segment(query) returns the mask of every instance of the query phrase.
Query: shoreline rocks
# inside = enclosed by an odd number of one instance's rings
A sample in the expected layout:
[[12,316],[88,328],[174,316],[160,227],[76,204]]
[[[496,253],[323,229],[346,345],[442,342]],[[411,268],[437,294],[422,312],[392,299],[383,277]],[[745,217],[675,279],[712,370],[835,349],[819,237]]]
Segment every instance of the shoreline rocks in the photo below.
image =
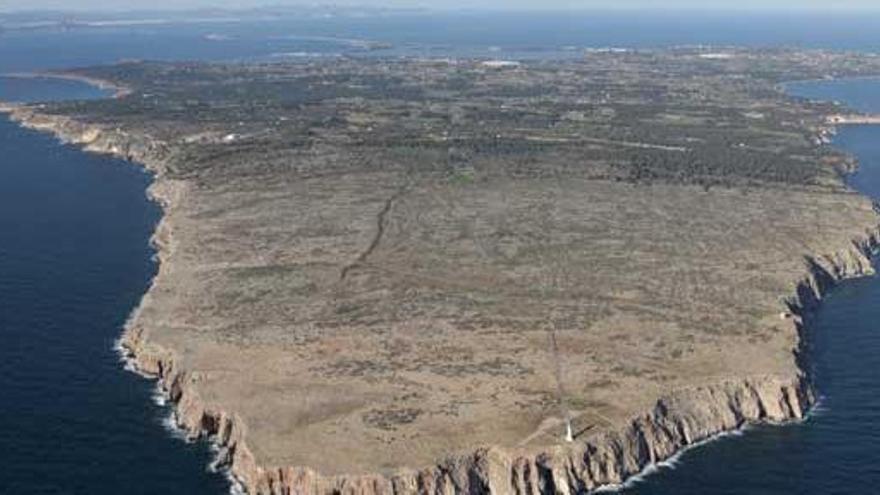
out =
[[454,493],[565,494],[583,493],[605,486],[621,484],[646,468],[671,457],[683,449],[713,437],[755,423],[778,423],[802,419],[816,400],[805,350],[812,314],[827,291],[844,279],[873,273],[870,257],[880,244],[880,231],[869,231],[861,238],[853,239],[849,250],[806,261],[805,275],[781,309],[792,316],[783,322],[799,335],[798,348],[792,350],[802,370],[793,376],[768,375],[730,378],[717,383],[678,390],[658,399],[652,408],[613,428],[570,445],[536,451],[489,447],[439,460],[436,465],[418,470],[403,470],[391,475],[324,476],[308,467],[260,466],[247,444],[247,428],[240,416],[212,408],[202,400],[195,386],[200,377],[179,365],[174,352],[152,344],[139,320],[139,310],[166,275],[174,242],[168,214],[187,185],[163,179],[163,160],[169,151],[165,144],[94,126],[83,125],[68,118],[41,114],[28,107],[2,106],[1,110],[26,127],[51,133],[90,152],[105,153],[141,163],[157,176],[148,194],[166,211],[151,241],[156,248],[160,268],[153,285],[130,318],[120,342],[126,356],[140,373],[156,378],[174,405],[176,421],[190,439],[207,438],[218,447],[218,460],[250,494],[450,494]]

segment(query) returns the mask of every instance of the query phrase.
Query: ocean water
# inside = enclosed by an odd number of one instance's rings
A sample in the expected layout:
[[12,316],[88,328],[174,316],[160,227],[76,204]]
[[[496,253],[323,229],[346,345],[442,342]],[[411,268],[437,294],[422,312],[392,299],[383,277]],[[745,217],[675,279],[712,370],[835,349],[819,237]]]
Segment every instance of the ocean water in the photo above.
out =
[[[114,344],[128,315],[142,296],[156,268],[148,241],[161,212],[145,195],[151,177],[135,164],[88,154],[37,132],[25,130],[5,118],[0,118],[0,447],[0,494],[226,494],[229,485],[221,475],[205,471],[211,459],[207,446],[174,440],[163,424],[171,411],[153,404],[154,384],[122,369]],[[17,90],[18,99],[101,96],[94,88],[70,81],[35,81],[36,95]]]
[[[90,155],[0,118],[0,494],[220,494],[230,489],[224,477],[206,470],[212,456],[205,443],[184,443],[166,428],[169,408],[154,403],[153,383],[123,370],[113,346],[130,311],[136,305],[156,268],[148,240],[160,212],[144,195],[151,178],[136,165],[110,158]],[[641,46],[708,43],[760,46],[785,45],[880,50],[879,18],[846,15],[818,17],[686,16],[675,14],[506,15],[487,24],[485,14],[465,13],[437,18],[336,19],[249,24],[188,25],[0,33],[0,74],[114,62],[121,59],[275,60],[341,56],[456,56],[521,57],[580,56],[580,48],[591,46]],[[672,464],[622,491],[629,494],[787,494],[874,493],[880,484],[880,375],[880,280],[871,278],[848,282],[834,292],[823,307],[811,341],[823,403],[811,420],[801,425],[755,428],[687,452]],[[857,189],[880,200],[880,127],[844,128],[836,144],[858,155],[863,168],[850,179]],[[0,78],[0,98],[22,101],[100,97],[103,93],[78,82],[49,79]],[[791,92],[807,97],[843,100],[867,110],[880,110],[880,81],[792,84]],[[367,51],[350,40],[390,41],[391,50]]]
[[0,76],[0,99],[9,102],[31,102],[61,100],[73,100],[99,98],[111,96],[91,85],[76,81],[47,77]]
[[[465,56],[496,58],[580,57],[586,47],[643,47],[685,45],[744,45],[756,47],[785,46],[880,51],[880,37],[876,28],[880,22],[880,14],[799,14],[784,12],[755,14],[722,12],[698,14],[659,10],[617,12],[527,13],[486,13],[477,11],[429,15],[401,15],[359,18],[343,17],[320,19],[309,18],[254,22],[226,22],[26,31],[0,32],[0,71],[25,71],[53,67],[81,66],[127,59],[218,60],[307,60],[315,58],[339,56],[381,57],[414,56],[434,57]],[[370,50],[353,41],[385,42],[391,45],[389,49]]]
[[[878,493],[880,485],[880,364],[880,277],[870,277],[843,282],[820,306],[815,327],[809,330],[810,353],[821,398],[820,404],[806,423],[777,427],[763,426],[750,429],[742,435],[729,436],[683,454],[674,462],[621,491],[628,495],[698,495],[708,494],[753,495],[788,494],[811,495]],[[834,145],[854,154],[860,162],[860,169],[848,179],[851,187],[880,202],[880,126],[851,126],[841,128]],[[856,110],[880,112],[880,79],[793,83],[787,89],[799,97],[844,102]]]

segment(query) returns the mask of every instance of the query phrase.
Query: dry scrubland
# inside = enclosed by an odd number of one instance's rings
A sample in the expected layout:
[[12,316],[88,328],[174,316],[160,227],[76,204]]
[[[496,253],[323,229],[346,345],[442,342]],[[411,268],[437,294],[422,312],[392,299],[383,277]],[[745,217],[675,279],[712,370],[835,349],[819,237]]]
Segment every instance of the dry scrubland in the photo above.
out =
[[[229,415],[246,435],[247,460],[242,438],[229,454],[235,471],[254,492],[288,489],[382,491],[394,473],[427,468],[407,486],[414,491],[517,491],[517,475],[536,491],[580,491],[618,478],[699,437],[752,420],[798,418],[813,399],[798,360],[801,310],[834,279],[870,270],[865,257],[879,224],[871,203],[844,188],[839,176],[852,162],[821,143],[824,119],[836,106],[787,100],[775,85],[781,80],[878,72],[874,57],[818,52],[730,50],[723,56],[691,50],[588,54],[581,62],[537,63],[497,71],[478,62],[356,61],[286,65],[125,64],[78,71],[132,89],[114,101],[67,104],[17,110],[19,118],[93,147],[141,159],[159,173],[154,191],[166,204],[166,217],[157,235],[163,261],[160,274],[128,331],[128,344],[145,370],[162,375],[176,399],[183,391],[182,421],[195,431],[216,429],[218,410]],[[600,473],[595,466],[606,439],[649,413],[679,418],[661,442],[628,443],[607,457],[621,469]],[[491,446],[490,465],[516,466],[522,459],[538,468],[496,476],[467,455]],[[556,363],[561,362],[564,403],[574,419],[575,443],[563,443]],[[312,467],[309,480],[291,480],[282,467]],[[550,335],[555,332],[560,355],[553,356]],[[552,466],[558,456],[578,461]],[[367,489],[356,480],[374,474]]]

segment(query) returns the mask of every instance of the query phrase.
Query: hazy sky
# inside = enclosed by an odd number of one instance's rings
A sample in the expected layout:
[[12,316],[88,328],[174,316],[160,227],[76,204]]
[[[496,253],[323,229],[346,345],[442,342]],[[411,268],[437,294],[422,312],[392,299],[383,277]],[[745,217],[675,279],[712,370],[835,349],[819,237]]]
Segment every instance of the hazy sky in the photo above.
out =
[[330,0],[326,1],[304,0],[0,0],[0,10],[33,9],[65,9],[88,10],[94,9],[109,10],[184,8],[217,6],[224,7],[250,7],[270,4],[325,4],[348,5],[415,6],[438,8],[461,8],[526,9],[533,8],[537,9],[560,8],[571,9],[668,7],[724,10],[731,9],[812,9],[836,11],[841,10],[880,9],[880,0],[651,0]]

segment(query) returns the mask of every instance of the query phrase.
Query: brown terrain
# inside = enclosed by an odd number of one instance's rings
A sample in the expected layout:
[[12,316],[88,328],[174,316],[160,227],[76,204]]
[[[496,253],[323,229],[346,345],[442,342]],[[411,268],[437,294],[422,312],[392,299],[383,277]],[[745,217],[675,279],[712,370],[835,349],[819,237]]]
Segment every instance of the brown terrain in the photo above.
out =
[[[871,272],[869,256],[878,243],[878,217],[871,202],[846,188],[839,174],[854,165],[817,139],[836,107],[787,99],[775,85],[783,80],[874,71],[876,62],[845,54],[735,51],[730,58],[715,59],[687,51],[595,55],[584,61],[497,69],[477,62],[358,62],[280,66],[237,66],[134,64],[77,71],[130,89],[113,101],[5,108],[26,125],[49,130],[88,149],[137,159],[157,174],[151,191],[166,211],[155,237],[161,270],[130,323],[122,343],[140,370],[158,378],[177,405],[178,420],[193,436],[210,435],[222,447],[221,458],[251,493],[578,493],[620,481],[689,444],[752,422],[797,420],[815,397],[801,350],[803,324],[823,292],[840,278]],[[284,99],[307,86],[314,94],[292,102]],[[574,442],[564,441],[566,416],[572,420]],[[384,94],[370,92],[382,80]]]

